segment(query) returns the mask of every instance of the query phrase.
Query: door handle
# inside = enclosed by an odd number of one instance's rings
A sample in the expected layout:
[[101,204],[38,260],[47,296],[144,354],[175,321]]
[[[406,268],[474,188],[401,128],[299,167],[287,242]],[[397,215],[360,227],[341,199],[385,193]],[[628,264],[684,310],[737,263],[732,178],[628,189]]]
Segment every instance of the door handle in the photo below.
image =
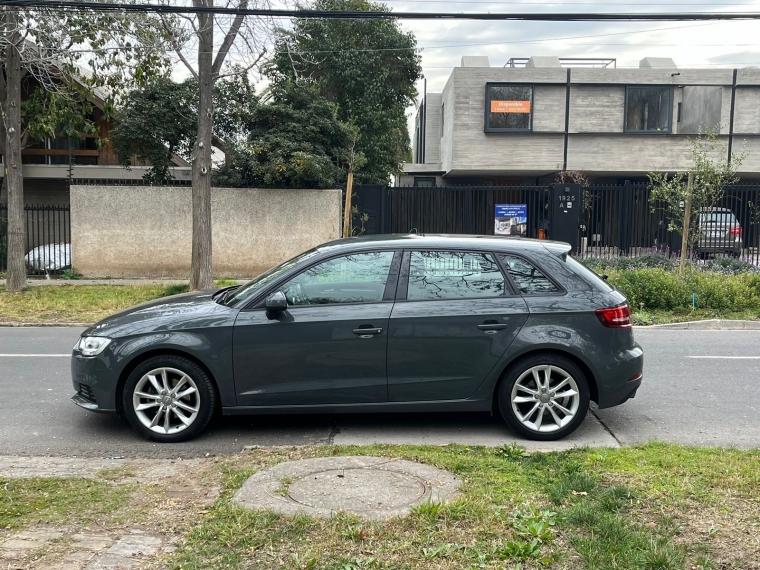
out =
[[508,324],[498,323],[485,323],[477,326],[479,330],[488,331],[494,331],[494,332],[508,328]]
[[383,330],[382,328],[367,327],[365,328],[359,327],[361,328],[353,329],[353,333],[357,335],[361,335],[363,337],[369,337],[369,336],[381,334]]

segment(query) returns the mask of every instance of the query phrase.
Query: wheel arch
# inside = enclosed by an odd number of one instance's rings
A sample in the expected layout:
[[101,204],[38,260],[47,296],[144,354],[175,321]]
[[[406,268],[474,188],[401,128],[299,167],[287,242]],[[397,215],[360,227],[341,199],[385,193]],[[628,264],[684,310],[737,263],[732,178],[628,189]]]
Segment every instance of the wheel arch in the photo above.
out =
[[200,359],[188,352],[174,348],[167,348],[163,347],[150,350],[134,355],[122,370],[117,383],[115,397],[116,395],[116,411],[120,416],[124,416],[123,399],[123,394],[124,386],[129,376],[141,363],[153,357],[160,356],[176,356],[184,358],[191,361],[202,369],[208,376],[211,380],[216,396],[216,408],[213,413],[217,413],[221,405],[219,387],[216,379],[211,371]]
[[540,354],[550,354],[566,358],[578,366],[586,377],[589,388],[591,401],[598,402],[598,392],[597,381],[593,372],[588,364],[581,358],[577,355],[569,351],[555,346],[549,347],[539,347],[527,350],[516,355],[505,364],[494,387],[492,398],[492,410],[498,413],[498,396],[500,387],[509,371],[521,361],[527,358]]

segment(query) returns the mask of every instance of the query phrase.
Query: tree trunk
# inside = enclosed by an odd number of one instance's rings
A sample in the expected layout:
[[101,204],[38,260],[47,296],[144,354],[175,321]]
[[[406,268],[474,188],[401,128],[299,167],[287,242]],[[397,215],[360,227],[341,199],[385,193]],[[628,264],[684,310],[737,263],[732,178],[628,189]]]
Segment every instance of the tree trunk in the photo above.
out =
[[[192,255],[190,288],[194,291],[213,288],[212,263],[211,192],[211,153],[213,118],[213,99],[214,79],[212,55],[214,41],[213,14],[199,14],[198,74],[199,90],[199,109],[197,138],[194,148],[194,159],[192,165]],[[199,6],[213,4],[213,0],[194,0],[193,4]]]
[[21,163],[21,143],[20,139],[21,127],[20,107],[21,97],[21,58],[17,47],[21,40],[17,28],[17,12],[13,9],[9,9],[6,15],[7,31],[10,35],[10,42],[7,48],[6,63],[7,96],[5,112],[6,145],[4,157],[6,173],[8,196],[8,261],[6,287],[7,291],[16,292],[24,290],[27,286],[25,259],[25,228],[23,182]]

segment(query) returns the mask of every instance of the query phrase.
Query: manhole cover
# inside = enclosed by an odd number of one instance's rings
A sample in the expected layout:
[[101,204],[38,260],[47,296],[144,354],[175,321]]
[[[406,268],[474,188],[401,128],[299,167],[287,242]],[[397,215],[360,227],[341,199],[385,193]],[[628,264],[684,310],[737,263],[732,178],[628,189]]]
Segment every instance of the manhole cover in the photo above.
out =
[[269,509],[286,514],[303,514],[328,517],[340,511],[348,511],[367,518],[382,519],[405,514],[415,505],[427,500],[443,502],[455,496],[459,482],[452,474],[431,466],[404,460],[393,460],[375,457],[332,457],[308,459],[284,463],[261,471],[250,477],[233,498],[233,502],[249,508]]
[[420,500],[425,494],[427,487],[424,481],[415,476],[404,473],[367,468],[331,470],[308,475],[288,486],[290,498],[304,505],[322,509],[331,509],[340,504],[344,510],[356,512],[374,509],[395,509],[407,506]]

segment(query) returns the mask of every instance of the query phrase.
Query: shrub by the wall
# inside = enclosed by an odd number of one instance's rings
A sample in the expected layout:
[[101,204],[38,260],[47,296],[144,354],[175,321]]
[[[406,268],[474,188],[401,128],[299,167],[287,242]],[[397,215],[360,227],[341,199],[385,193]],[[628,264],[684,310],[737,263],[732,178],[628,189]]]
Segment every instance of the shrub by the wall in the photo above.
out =
[[723,274],[699,271],[690,271],[681,279],[675,271],[644,268],[644,269],[611,271],[608,280],[627,296],[632,307],[638,308],[642,302],[646,310],[672,310],[690,307],[692,303],[692,293],[696,294],[697,307],[732,311],[753,310],[760,309],[760,274]]

